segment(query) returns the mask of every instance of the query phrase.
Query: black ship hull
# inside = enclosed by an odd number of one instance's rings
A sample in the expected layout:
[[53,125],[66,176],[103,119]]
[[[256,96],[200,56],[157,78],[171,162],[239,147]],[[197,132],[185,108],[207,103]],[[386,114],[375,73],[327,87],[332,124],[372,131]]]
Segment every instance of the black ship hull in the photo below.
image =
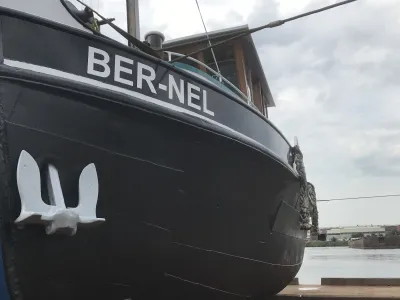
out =
[[[294,278],[302,263],[305,241],[305,231],[300,230],[296,199],[300,186],[297,174],[291,165],[290,145],[271,123],[238,100],[169,66],[121,45],[10,11],[1,9],[1,15],[0,116],[1,241],[5,283],[3,291],[13,299],[114,299],[221,299],[262,298],[279,292]],[[99,192],[96,214],[106,221],[98,226],[79,228],[75,236],[47,235],[42,225],[18,226],[14,223],[22,207],[16,180],[17,163],[23,149],[35,159],[41,170],[50,162],[58,168],[67,208],[77,206],[79,174],[88,163],[94,163],[98,172]],[[111,56],[117,54],[152,67],[160,84],[171,88],[171,83],[162,81],[174,76],[177,83],[182,77],[186,88],[191,83],[207,93],[207,100],[191,105],[166,91],[158,91],[153,95],[151,86],[143,84],[141,91],[126,87],[114,77],[115,62],[110,60],[111,75],[106,78],[88,74],[88,46],[103,50]]]

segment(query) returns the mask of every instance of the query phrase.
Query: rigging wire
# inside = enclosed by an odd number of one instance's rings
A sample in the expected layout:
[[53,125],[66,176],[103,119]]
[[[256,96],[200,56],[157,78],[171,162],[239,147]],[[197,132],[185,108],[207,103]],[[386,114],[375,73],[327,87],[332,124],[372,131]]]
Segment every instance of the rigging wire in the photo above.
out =
[[[298,15],[288,18],[282,20],[278,20],[274,21],[262,26],[247,30],[247,31],[232,37],[219,42],[215,43],[212,47],[217,47],[228,42],[242,37],[256,32],[268,28],[272,28],[280,26],[291,21],[305,17],[314,14],[334,8],[340,6],[348,4],[352,2],[359,1],[357,0],[348,0],[340,2],[318,9],[314,10]],[[208,46],[178,58],[170,61],[175,62],[181,60],[198,53],[210,49],[211,46]]]
[[400,196],[400,194],[389,194],[385,195],[367,196],[354,197],[340,198],[325,199],[321,200],[317,200],[317,202],[323,202],[340,201],[350,200],[361,199],[365,199],[378,198],[382,198],[395,197]]
[[[211,50],[212,55],[216,66],[217,72],[221,75],[221,74],[216,58],[209,35],[203,18],[198,1],[199,0],[195,0],[203,25],[205,32],[206,33],[209,44],[209,46]],[[221,76],[220,78],[221,81]]]

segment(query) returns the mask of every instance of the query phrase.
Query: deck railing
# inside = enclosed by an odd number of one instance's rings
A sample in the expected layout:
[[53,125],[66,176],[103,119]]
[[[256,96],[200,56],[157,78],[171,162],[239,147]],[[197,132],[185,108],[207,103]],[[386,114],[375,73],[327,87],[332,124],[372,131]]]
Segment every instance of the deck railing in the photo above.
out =
[[[217,77],[220,82],[224,84],[227,84],[229,88],[250,106],[254,108],[258,109],[250,99],[248,96],[247,96],[228,80],[220,74],[202,62],[198,60],[191,57],[186,57],[186,59],[202,66],[207,70]],[[163,52],[167,54],[168,60],[169,61],[171,61],[173,56],[179,57],[183,57],[184,55],[182,54],[169,51],[165,51]]]

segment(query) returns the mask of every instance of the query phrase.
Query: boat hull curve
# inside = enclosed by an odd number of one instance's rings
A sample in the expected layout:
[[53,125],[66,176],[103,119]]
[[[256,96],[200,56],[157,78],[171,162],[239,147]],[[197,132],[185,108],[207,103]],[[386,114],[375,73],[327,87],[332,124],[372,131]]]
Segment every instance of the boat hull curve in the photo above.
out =
[[[164,297],[179,299],[209,299],[264,298],[277,293],[293,279],[302,264],[305,242],[305,232],[300,230],[296,199],[299,188],[299,180],[289,161],[290,145],[270,124],[255,113],[250,111],[253,121],[233,119],[213,105],[215,91],[209,91],[209,107],[216,115],[210,121],[149,103],[130,95],[77,82],[4,63],[0,68],[0,80],[1,198],[1,237],[5,275],[11,299],[105,299],[153,299]],[[19,229],[14,223],[21,209],[16,180],[17,162],[22,149],[31,154],[43,171],[50,162],[58,169],[67,208],[78,205],[78,177],[83,168],[90,163],[95,163],[99,182],[99,195],[96,212],[98,217],[107,219],[103,225],[79,228],[75,236],[47,236],[43,226],[29,225]],[[24,58],[7,57],[16,41],[3,32],[2,39],[5,61],[20,61]],[[250,109],[240,104],[244,117]],[[233,131],[217,125],[222,123]],[[193,84],[203,85],[191,78]],[[221,92],[220,99],[228,98]]]

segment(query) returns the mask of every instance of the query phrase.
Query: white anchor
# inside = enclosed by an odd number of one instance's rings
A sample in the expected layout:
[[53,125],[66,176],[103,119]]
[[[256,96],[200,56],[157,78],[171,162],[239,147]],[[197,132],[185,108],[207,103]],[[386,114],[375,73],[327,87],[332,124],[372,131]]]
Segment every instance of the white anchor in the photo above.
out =
[[50,204],[45,204],[41,196],[41,178],[39,168],[34,158],[27,152],[23,150],[20,155],[17,167],[17,184],[21,201],[21,211],[19,216],[14,222],[19,225],[32,224],[42,224],[46,226],[45,230],[48,235],[56,233],[75,235],[77,231],[78,224],[84,225],[101,223],[106,220],[103,218],[97,218],[96,213],[99,186],[96,168],[93,163],[86,166],[81,173],[79,179],[79,202],[77,208],[68,208],[66,207],[57,169],[51,163],[48,167],[47,182]]

